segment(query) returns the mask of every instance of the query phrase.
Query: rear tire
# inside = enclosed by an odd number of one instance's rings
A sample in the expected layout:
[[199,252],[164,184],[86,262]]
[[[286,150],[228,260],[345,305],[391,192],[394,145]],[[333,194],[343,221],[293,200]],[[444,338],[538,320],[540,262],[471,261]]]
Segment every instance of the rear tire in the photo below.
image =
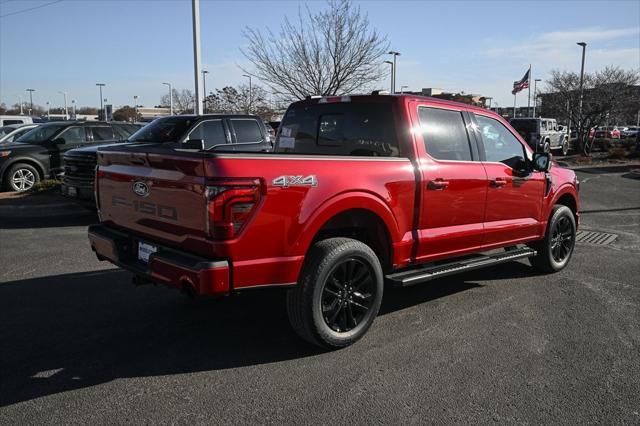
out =
[[575,245],[576,227],[575,218],[571,209],[563,205],[556,205],[553,209],[550,219],[547,226],[547,230],[543,240],[531,246],[537,250],[537,255],[529,259],[531,265],[543,272],[550,273],[559,271],[566,267],[572,255]]
[[359,241],[346,238],[332,238],[315,243],[309,251],[297,286],[287,293],[287,308],[289,319],[293,328],[300,337],[313,344],[325,348],[334,349],[348,346],[360,339],[368,330],[378,313],[383,295],[383,275],[379,260],[371,248]]
[[23,192],[31,189],[34,185],[40,181],[40,176],[36,168],[28,164],[22,163],[17,163],[10,167],[4,178],[6,190],[10,191]]

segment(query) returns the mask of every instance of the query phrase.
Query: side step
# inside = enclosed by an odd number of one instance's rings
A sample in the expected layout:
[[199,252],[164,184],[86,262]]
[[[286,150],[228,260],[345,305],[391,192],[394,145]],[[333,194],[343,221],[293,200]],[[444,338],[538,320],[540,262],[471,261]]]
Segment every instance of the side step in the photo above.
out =
[[408,270],[387,275],[386,279],[396,285],[404,287],[432,280],[437,278],[491,266],[537,255],[536,251],[530,248],[522,248],[508,250],[502,253],[490,255],[480,255],[462,260],[415,269]]

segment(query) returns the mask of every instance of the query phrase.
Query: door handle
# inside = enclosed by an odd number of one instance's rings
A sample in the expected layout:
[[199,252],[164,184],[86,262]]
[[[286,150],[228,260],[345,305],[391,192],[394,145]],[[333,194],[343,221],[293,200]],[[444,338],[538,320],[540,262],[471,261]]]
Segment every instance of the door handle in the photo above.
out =
[[442,190],[446,188],[449,184],[449,181],[445,180],[441,178],[437,178],[428,182],[427,187],[428,189],[433,190]]
[[494,187],[499,188],[504,186],[507,184],[507,180],[504,178],[499,177],[490,181],[491,186]]

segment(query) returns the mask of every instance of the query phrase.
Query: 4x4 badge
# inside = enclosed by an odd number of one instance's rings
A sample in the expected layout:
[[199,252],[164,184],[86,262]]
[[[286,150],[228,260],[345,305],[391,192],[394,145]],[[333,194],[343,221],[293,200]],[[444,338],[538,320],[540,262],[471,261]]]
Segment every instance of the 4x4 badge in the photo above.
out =
[[292,186],[309,186],[316,187],[318,184],[318,182],[315,175],[304,176],[300,175],[284,175],[273,179],[272,184],[275,186],[280,186],[285,188]]
[[135,181],[133,184],[133,192],[137,195],[143,197],[145,197],[149,195],[149,188],[147,184],[143,182],[139,181]]

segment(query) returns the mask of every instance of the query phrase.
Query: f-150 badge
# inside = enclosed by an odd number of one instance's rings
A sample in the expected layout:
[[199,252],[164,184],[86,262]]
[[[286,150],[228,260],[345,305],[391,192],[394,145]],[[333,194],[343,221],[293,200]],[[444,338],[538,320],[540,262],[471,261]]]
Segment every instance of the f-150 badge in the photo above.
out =
[[315,175],[304,176],[300,175],[295,175],[287,176],[289,175],[284,175],[273,179],[272,184],[275,186],[280,186],[286,188],[292,186],[306,186],[317,187],[318,183]]

